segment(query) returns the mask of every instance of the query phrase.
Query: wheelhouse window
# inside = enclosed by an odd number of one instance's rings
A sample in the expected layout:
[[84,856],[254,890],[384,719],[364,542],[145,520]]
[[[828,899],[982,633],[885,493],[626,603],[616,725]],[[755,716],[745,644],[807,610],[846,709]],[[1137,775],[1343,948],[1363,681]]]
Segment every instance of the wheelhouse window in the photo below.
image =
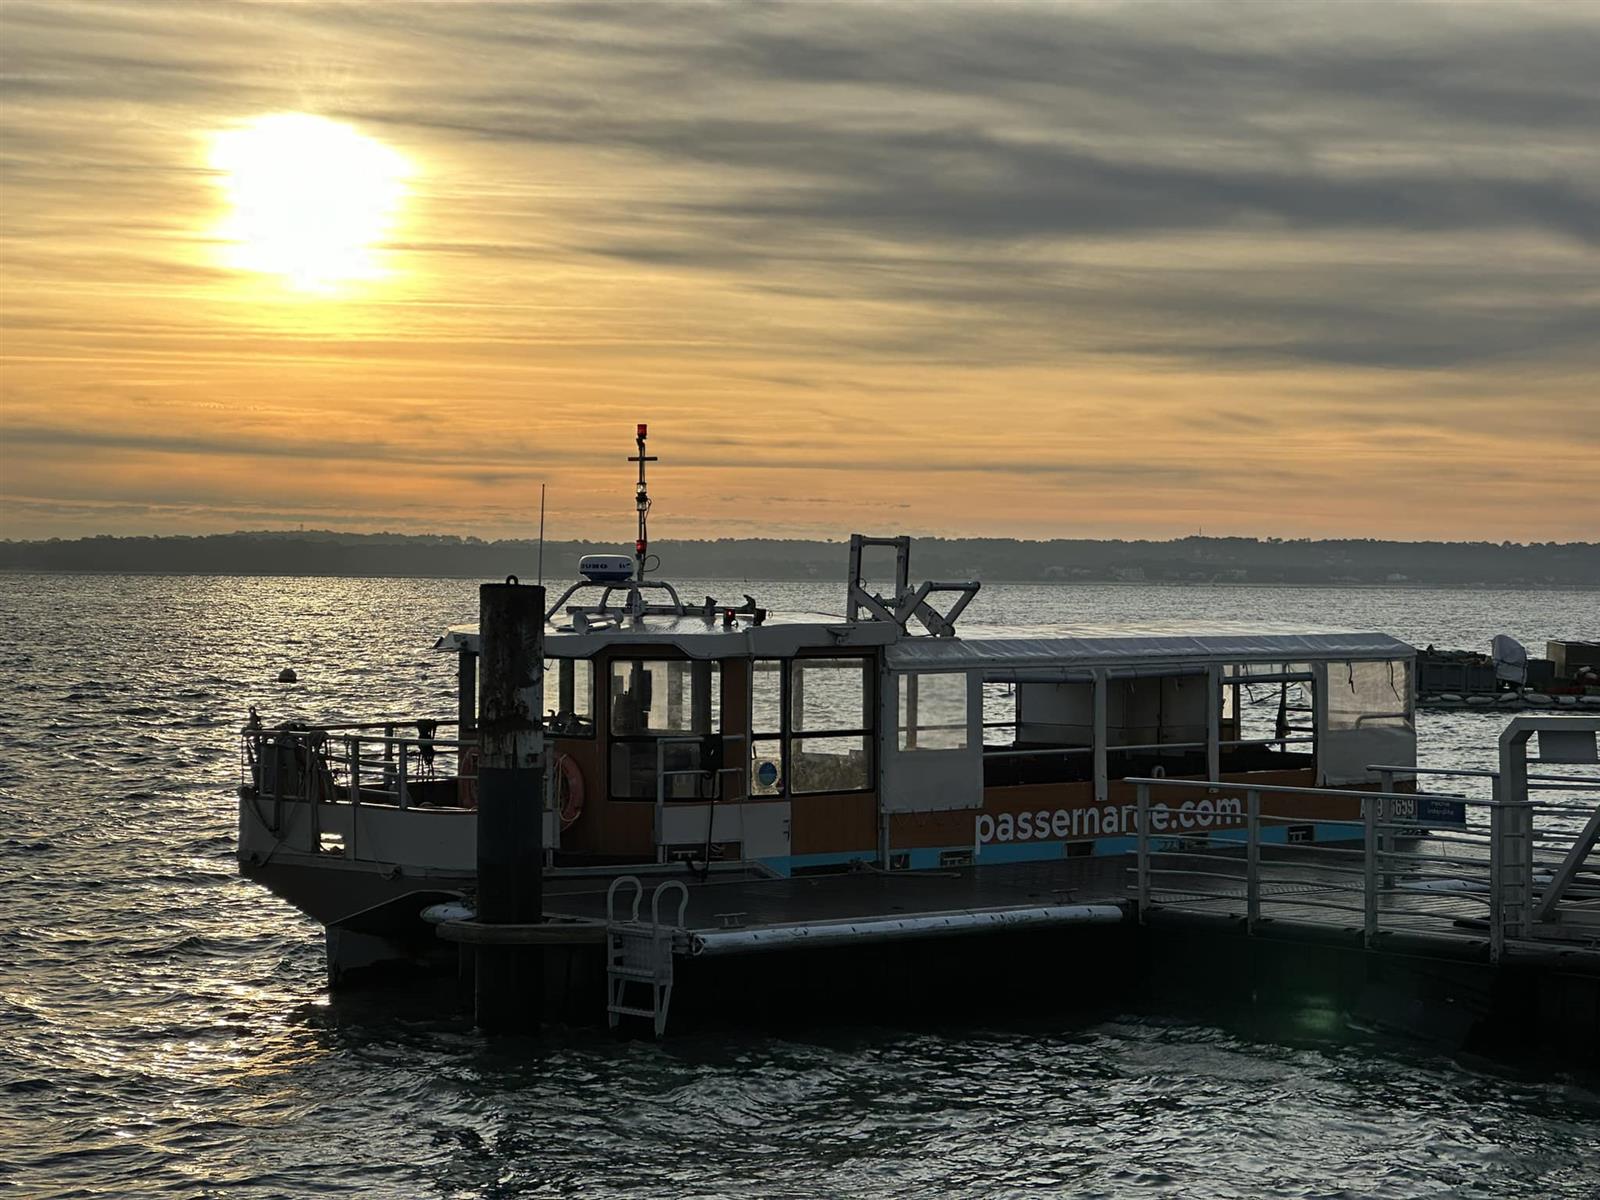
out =
[[788,785],[783,720],[784,662],[773,659],[760,659],[752,663],[751,724],[752,729],[749,792],[751,796],[775,796],[783,794]]
[[871,786],[871,749],[873,726],[873,702],[870,660],[863,658],[804,658],[791,661],[789,706],[792,758],[791,792],[798,793],[828,793],[865,790]]
[[610,791],[614,798],[653,799],[657,794],[658,764],[664,773],[663,793],[670,798],[702,798],[714,795],[719,784],[720,746],[709,741],[721,728],[719,663],[699,660],[615,660],[609,667],[609,729],[611,737]]
[[720,666],[716,662],[671,660],[633,660],[612,662],[610,672],[610,731],[614,738],[710,734],[720,724]]
[[929,750],[961,750],[967,747],[968,683],[966,673],[906,673],[898,676],[898,748],[902,751]]
[[593,663],[584,659],[546,659],[544,666],[544,704],[546,729],[551,735],[559,737],[593,737],[595,733]]
[[752,797],[868,791],[874,783],[873,748],[876,724],[873,661],[868,657],[840,657],[757,660],[752,664],[750,790]]

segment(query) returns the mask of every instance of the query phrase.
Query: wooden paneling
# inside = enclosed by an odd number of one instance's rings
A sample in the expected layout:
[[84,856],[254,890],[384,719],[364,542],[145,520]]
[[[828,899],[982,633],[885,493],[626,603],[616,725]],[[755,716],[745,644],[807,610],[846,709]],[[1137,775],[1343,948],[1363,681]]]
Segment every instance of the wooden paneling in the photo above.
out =
[[904,849],[972,845],[975,838],[975,822],[979,809],[963,809],[924,813],[894,813],[890,815],[890,849],[897,851]]
[[824,794],[793,797],[791,809],[791,852],[795,854],[813,854],[876,849],[877,842],[876,796],[872,794]]

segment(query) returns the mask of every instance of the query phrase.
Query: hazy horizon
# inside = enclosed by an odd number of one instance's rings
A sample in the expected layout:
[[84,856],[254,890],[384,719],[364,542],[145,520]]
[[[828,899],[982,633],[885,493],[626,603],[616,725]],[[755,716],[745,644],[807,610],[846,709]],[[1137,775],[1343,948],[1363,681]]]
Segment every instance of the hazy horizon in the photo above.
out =
[[[1506,545],[1520,547],[1559,545],[1600,548],[1600,541],[1593,537],[1533,539],[1441,538],[1404,538],[1356,534],[1319,537],[1286,537],[1274,534],[1195,531],[1156,537],[1117,537],[1083,533],[1071,537],[1043,534],[1029,538],[1003,534],[955,535],[896,528],[892,534],[906,533],[917,541],[938,542],[993,541],[1032,544],[1067,542],[1165,545],[1188,541],[1251,542],[1263,545],[1300,542],[1403,544],[1427,544],[1445,546]],[[104,530],[40,537],[0,535],[0,543],[17,543],[111,539],[146,540],[245,537],[304,538],[326,537],[359,539],[394,538],[470,542],[512,542],[533,544],[540,541],[536,521],[534,530],[489,537],[468,531],[433,528],[403,529],[360,529],[324,527],[266,527],[184,531],[130,530],[123,532]],[[738,532],[687,537],[668,535],[650,538],[653,546],[672,543],[709,544],[724,540],[846,545],[853,530],[840,534],[800,535],[741,528]],[[632,530],[619,527],[590,537],[548,533],[543,540],[552,545],[615,544],[626,551],[631,549]],[[890,532],[880,529],[871,536],[888,536]]]
[[526,536],[547,483],[549,530],[591,540],[628,527],[633,423],[651,423],[657,537],[712,537],[749,528],[802,537],[905,528],[953,536],[1167,538],[1196,532],[1540,542],[1592,536],[1600,526],[1600,291],[1600,4],[1401,3],[772,5],[88,3],[12,1],[0,8],[0,350],[0,536],[24,538],[308,525]]
[[[1469,587],[1600,588],[1600,542],[1536,544],[1190,537],[1166,541],[966,539],[916,538],[912,546],[912,571],[919,578],[1070,583],[1239,583]],[[30,571],[372,577],[496,578],[511,572],[574,579],[579,558],[594,551],[631,552],[628,538],[491,540],[391,532],[371,534],[291,530],[154,538],[124,537],[0,542],[0,571]],[[797,580],[842,579],[847,573],[847,541],[746,538],[654,540],[658,576],[681,582],[696,579]],[[891,569],[891,553],[870,551],[863,568],[874,579]]]

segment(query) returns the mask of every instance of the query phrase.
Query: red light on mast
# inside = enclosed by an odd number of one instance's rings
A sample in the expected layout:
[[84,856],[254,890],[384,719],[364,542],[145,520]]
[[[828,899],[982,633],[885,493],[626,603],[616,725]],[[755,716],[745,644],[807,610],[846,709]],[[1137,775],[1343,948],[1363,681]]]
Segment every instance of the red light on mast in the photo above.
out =
[[648,428],[646,423],[639,423],[637,426],[637,436],[640,440],[646,438]]
[[643,539],[638,539],[635,544],[636,553],[641,555],[646,552],[646,541]]

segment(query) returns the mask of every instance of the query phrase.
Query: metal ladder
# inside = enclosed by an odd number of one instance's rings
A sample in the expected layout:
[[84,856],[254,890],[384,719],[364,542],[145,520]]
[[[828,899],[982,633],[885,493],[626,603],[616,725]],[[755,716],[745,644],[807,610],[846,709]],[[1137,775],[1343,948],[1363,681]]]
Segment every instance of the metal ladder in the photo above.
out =
[[[607,892],[607,932],[608,938],[607,1005],[609,1027],[616,1028],[623,1015],[651,1018],[656,1037],[664,1034],[673,987],[675,934],[684,924],[689,893],[682,881],[670,880],[658,885],[652,893],[650,919],[647,923],[639,918],[644,886],[637,876],[629,875],[614,879]],[[676,923],[663,926],[660,916],[662,895],[676,889],[678,906]],[[629,983],[649,986],[650,1006],[626,1003]],[[624,887],[631,887],[634,893],[625,920],[617,917],[617,892]]]

